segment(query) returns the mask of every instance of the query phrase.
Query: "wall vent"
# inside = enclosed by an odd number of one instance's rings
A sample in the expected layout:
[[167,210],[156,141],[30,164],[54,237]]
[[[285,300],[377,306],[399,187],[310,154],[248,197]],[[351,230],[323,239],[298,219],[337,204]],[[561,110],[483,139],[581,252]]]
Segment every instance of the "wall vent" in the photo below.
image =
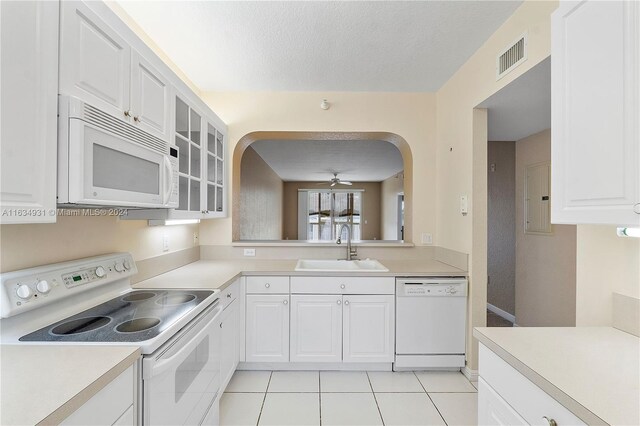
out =
[[511,71],[527,59],[527,34],[524,34],[514,43],[500,53],[497,57],[496,65],[497,79],[498,80]]

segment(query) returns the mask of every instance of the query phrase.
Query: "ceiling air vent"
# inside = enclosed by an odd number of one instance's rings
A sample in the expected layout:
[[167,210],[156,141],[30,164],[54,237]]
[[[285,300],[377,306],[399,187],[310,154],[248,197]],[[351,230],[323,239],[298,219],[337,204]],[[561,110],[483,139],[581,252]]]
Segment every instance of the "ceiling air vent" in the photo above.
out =
[[497,80],[500,79],[526,60],[527,56],[527,35],[525,34],[498,55],[496,64],[497,76]]

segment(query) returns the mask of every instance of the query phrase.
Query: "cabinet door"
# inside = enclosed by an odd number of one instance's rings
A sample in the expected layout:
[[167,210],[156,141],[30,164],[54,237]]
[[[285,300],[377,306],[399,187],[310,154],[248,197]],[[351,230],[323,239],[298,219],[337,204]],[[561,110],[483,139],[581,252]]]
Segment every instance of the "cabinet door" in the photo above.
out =
[[480,377],[478,380],[478,424],[490,426],[525,426],[529,424],[498,394]]
[[131,115],[136,126],[166,141],[170,141],[170,120],[171,86],[167,79],[163,76],[147,61],[136,51],[132,49],[131,64]]
[[234,373],[239,361],[239,302],[235,300],[226,307],[223,313],[221,325],[222,331],[221,336],[222,342],[221,347],[222,351],[221,356],[221,389],[224,390]]
[[206,206],[205,211],[208,217],[223,217],[226,213],[224,167],[224,157],[225,153],[224,138],[222,134],[212,123],[208,122],[206,137],[207,142],[206,157],[203,158],[205,172],[203,181],[207,184],[203,186],[203,193],[202,197],[206,200]]
[[73,1],[62,1],[61,6],[60,47],[60,93],[75,96],[102,110],[127,121],[130,107],[130,70],[131,48],[122,37],[99,18],[85,3]]
[[342,357],[342,295],[291,295],[291,329],[290,362],[340,362]]
[[284,293],[279,295],[246,295],[246,362],[289,362],[289,295]]
[[57,116],[58,22],[59,2],[0,2],[0,49],[2,57],[0,75],[1,81],[0,156],[1,184],[0,191],[1,223],[34,223],[55,222],[56,194]]
[[394,358],[394,295],[344,295],[343,300],[343,362],[393,362]]
[[640,106],[640,3],[633,1],[585,1],[581,2],[561,2],[552,19],[552,195],[551,202],[553,223],[639,225],[640,221]]

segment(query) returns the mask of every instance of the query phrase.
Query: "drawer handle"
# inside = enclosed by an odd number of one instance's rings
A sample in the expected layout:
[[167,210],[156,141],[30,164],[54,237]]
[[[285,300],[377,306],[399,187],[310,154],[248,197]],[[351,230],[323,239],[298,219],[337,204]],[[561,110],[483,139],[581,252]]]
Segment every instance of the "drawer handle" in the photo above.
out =
[[342,301],[341,303],[341,300],[337,300],[337,304],[340,305],[341,305]]
[[232,296],[232,294],[231,293],[227,293],[226,297],[229,298],[233,297]]
[[266,283],[265,286],[266,288],[270,288],[270,283]]
[[285,305],[289,304],[288,303],[288,300],[284,300],[283,303]]
[[345,284],[341,284],[340,287],[341,289],[345,289],[346,287],[346,285]]
[[347,299],[344,303],[345,305],[349,305],[349,301]]
[[549,426],[557,426],[557,422],[552,418],[551,419],[546,416],[543,416],[543,420],[544,418],[547,422]]

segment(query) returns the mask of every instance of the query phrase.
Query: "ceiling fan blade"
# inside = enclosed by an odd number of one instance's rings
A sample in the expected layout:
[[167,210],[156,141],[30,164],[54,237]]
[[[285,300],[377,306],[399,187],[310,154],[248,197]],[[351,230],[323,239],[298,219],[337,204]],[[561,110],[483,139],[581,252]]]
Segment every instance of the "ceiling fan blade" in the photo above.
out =
[[352,182],[348,181],[341,181],[338,183],[345,185],[349,185],[349,186],[353,185]]

